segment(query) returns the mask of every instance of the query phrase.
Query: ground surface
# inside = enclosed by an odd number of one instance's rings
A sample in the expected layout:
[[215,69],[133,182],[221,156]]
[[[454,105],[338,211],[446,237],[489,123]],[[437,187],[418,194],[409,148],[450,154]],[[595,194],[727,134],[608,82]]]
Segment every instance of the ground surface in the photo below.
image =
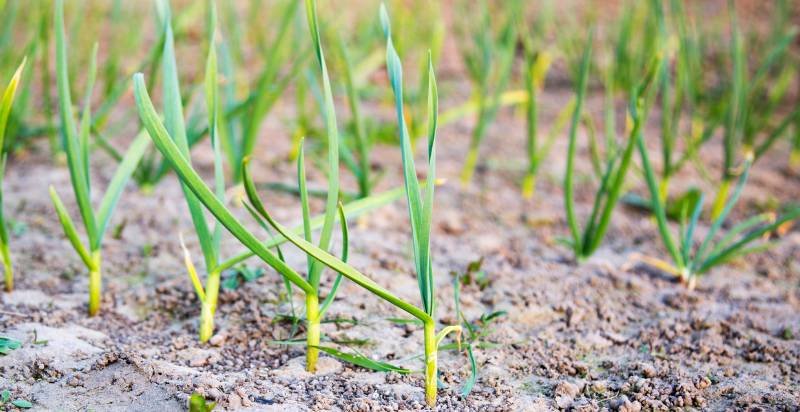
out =
[[[456,181],[472,123],[468,120],[441,129],[439,174],[450,180],[437,191],[433,245],[440,319],[444,324],[455,321],[451,272],[463,272],[469,263],[481,258],[490,283],[483,289],[471,284],[461,290],[461,306],[471,320],[493,311],[504,310],[487,339],[498,346],[475,351],[481,374],[471,395],[464,400],[458,393],[470,370],[463,354],[451,352],[441,354],[442,379],[450,388],[440,390],[439,410],[474,411],[602,410],[721,410],[760,407],[764,410],[797,410],[800,403],[800,232],[790,231],[775,250],[714,270],[691,292],[668,276],[635,262],[636,253],[664,257],[653,221],[645,215],[623,206],[617,209],[605,243],[592,259],[578,266],[556,238],[566,235],[560,186],[566,142],[561,138],[542,170],[535,198],[522,202],[517,186],[523,165],[523,123],[504,111],[488,136],[483,153],[488,165],[466,190]],[[22,348],[0,358],[0,387],[10,389],[14,398],[30,399],[39,410],[180,410],[193,390],[219,402],[222,408],[276,411],[331,410],[424,410],[421,376],[374,373],[323,356],[316,376],[305,373],[303,348],[270,343],[290,336],[291,324],[280,320],[290,309],[274,271],[221,296],[217,319],[218,333],[207,346],[195,340],[199,308],[181,260],[177,233],[184,232],[199,264],[200,255],[177,181],[170,176],[149,195],[139,194],[132,185],[125,194],[111,225],[127,222],[118,239],[109,236],[104,247],[104,301],[99,317],[86,318],[87,276],[58,224],[46,191],[50,183],[73,205],[66,168],[48,162],[45,154],[33,152],[12,161],[5,180],[7,213],[28,227],[13,238],[12,249],[17,269],[17,290],[1,294],[0,331],[25,343]],[[397,202],[351,224],[351,263],[406,299],[417,300],[404,203]],[[346,281],[328,316],[355,321],[323,324],[323,332],[335,340],[365,340],[360,350],[378,359],[398,361],[421,352],[421,329],[387,321],[402,314]],[[783,145],[757,165],[734,219],[739,219],[775,197],[782,202],[798,198],[800,184],[784,172]],[[254,174],[259,181],[292,181],[293,166],[285,161],[289,143],[281,122],[269,120],[255,161]],[[377,167],[386,171],[382,190],[399,184],[399,150],[378,146],[373,156]],[[288,195],[267,192],[265,201],[283,223],[297,222],[298,202]],[[544,95],[543,124],[547,125],[570,94],[566,89]],[[114,168],[109,160],[97,155],[95,183],[103,188]],[[592,192],[582,185],[578,193],[579,213],[587,214]],[[200,148],[195,162],[206,175],[211,174],[208,150]],[[689,172],[675,179],[675,190],[699,181]],[[304,258],[287,246],[288,261],[296,268],[304,268]],[[703,156],[714,170],[718,141]],[[227,257],[242,249],[229,238],[224,247]],[[309,172],[312,186],[325,184],[320,173]],[[589,166],[581,162],[581,182],[588,182]],[[631,179],[632,189],[643,193],[641,179]],[[285,107],[270,119],[288,117]],[[465,85],[444,85],[452,90],[464,90]],[[418,360],[403,365],[420,368]],[[387,117],[391,109],[377,108]]]

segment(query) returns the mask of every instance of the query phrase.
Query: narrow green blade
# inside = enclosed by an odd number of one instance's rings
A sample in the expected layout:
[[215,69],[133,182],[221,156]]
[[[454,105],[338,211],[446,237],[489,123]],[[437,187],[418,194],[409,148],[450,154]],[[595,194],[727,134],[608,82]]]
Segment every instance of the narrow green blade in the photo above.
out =
[[334,357],[349,363],[379,372],[394,372],[402,374],[407,374],[411,373],[411,370],[397,366],[384,362],[374,360],[361,354],[354,354],[346,353],[330,347],[320,346],[316,346],[316,348]]
[[591,60],[593,32],[591,32],[581,60],[580,69],[578,78],[574,110],[570,126],[566,168],[564,184],[564,200],[568,224],[569,226],[572,239],[572,247],[577,257],[581,257],[583,248],[582,238],[578,224],[575,211],[574,190],[574,168],[575,156],[577,145],[577,134],[585,98]]
[[78,134],[72,111],[72,104],[69,81],[63,11],[64,7],[63,0],[57,0],[55,16],[56,46],[56,72],[60,114],[61,118],[61,131],[68,162],[73,189],[90,243],[94,244],[97,237],[95,218],[90,199],[90,189],[88,185],[88,176],[85,176],[84,162],[82,156]]
[[800,215],[800,208],[796,208],[785,214],[771,224],[763,227],[750,233],[736,242],[726,248],[715,254],[711,255],[700,264],[697,273],[705,273],[713,267],[745,253],[749,250],[758,250],[757,246],[746,250],[745,246],[757,240],[765,234],[770,232],[789,221],[797,219]]
[[0,151],[6,146],[4,142],[8,121],[16,91],[26,63],[26,59],[25,57],[16,70],[4,92],[0,101]]
[[[182,156],[191,167],[191,159],[184,120],[183,107],[181,99],[180,88],[174,50],[174,39],[168,2],[162,0],[165,17],[164,22],[165,40],[162,58],[164,116],[164,126],[169,137],[174,140]],[[218,252],[214,247],[213,238],[200,203],[191,189],[186,186],[186,182],[182,180],[182,187],[187,204],[204,257],[207,271],[217,266]]]
[[91,188],[90,177],[90,146],[89,141],[92,121],[91,106],[91,99],[96,77],[97,58],[98,48],[98,43],[95,42],[93,47],[88,70],[88,76],[84,98],[84,105],[79,128],[79,145],[81,154],[83,171],[87,187]]
[[126,185],[148,147],[150,143],[150,139],[145,130],[142,130],[129,147],[111,180],[102,199],[97,213],[98,229],[98,235],[96,239],[96,243],[92,245],[92,250],[98,250],[100,245],[112,213]]
[[[210,0],[208,4],[210,14],[209,19],[209,47],[206,67],[205,82],[206,106],[208,114],[209,134],[214,155],[214,170],[215,192],[217,197],[220,201],[224,200],[225,193],[224,172],[222,161],[222,152],[220,135],[219,121],[220,117],[219,113],[218,84],[218,75],[216,45],[216,1]],[[222,225],[217,223],[214,228],[212,236],[212,249],[218,251],[220,246]]]
[[[322,78],[323,94],[324,100],[323,115],[326,127],[328,151],[328,167],[327,171],[328,185],[328,191],[325,209],[325,217],[318,244],[324,250],[329,250],[336,217],[337,206],[339,201],[339,136],[332,90],[321,42],[316,10],[316,0],[306,0],[305,4],[307,17]],[[309,281],[317,290],[324,265],[313,263],[309,275]]]
[[396,113],[399,129],[404,181],[412,233],[412,242],[419,289],[426,313],[431,314],[434,308],[427,282],[429,275],[427,268],[427,260],[423,264],[421,247],[423,202],[421,196],[414,160],[414,154],[405,119],[403,104],[403,83],[402,64],[392,42],[390,20],[385,5],[381,3],[380,18],[386,40],[387,55],[386,53],[388,76],[394,93]]
[[[341,260],[345,263],[347,263],[349,254],[349,236],[346,217],[344,211],[343,205],[340,202],[339,207],[339,219],[342,235],[342,249]],[[319,316],[322,317],[334,300],[342,279],[342,275],[339,273],[335,279],[328,294],[320,306],[319,312]]]
[[71,219],[67,210],[53,186],[50,186],[49,190],[51,199],[53,203],[61,224],[68,239],[87,267],[91,268],[93,264],[90,256],[88,252],[82,244],[79,236],[74,224]]
[[286,278],[299,287],[306,293],[316,293],[313,287],[271,252],[231,214],[192,168],[161,122],[158,115],[146,90],[143,75],[139,73],[134,76],[134,92],[140,117],[154,143],[164,157],[168,159],[184,183],[231,234],[238,239],[256,255]]
[[[314,256],[317,260],[381,298],[424,322],[432,322],[432,318],[427,313],[411,304],[399,298],[345,262],[305,240],[284,227],[272,218],[266,210],[262,207],[259,211],[266,220],[284,237],[289,241],[305,252]],[[253,189],[255,188],[251,183],[249,186]]]

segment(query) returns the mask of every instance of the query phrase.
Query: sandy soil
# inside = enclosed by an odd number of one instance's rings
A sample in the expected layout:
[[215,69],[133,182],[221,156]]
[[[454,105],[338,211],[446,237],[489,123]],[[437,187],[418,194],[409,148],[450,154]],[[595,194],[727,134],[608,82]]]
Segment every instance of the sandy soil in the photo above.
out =
[[[556,239],[566,234],[560,186],[566,142],[560,140],[541,173],[536,198],[522,202],[518,189],[524,143],[522,122],[504,110],[483,146],[486,163],[467,190],[456,182],[471,125],[469,120],[442,129],[439,145],[441,176],[452,179],[437,191],[433,245],[440,322],[454,323],[452,275],[481,257],[489,280],[487,287],[465,286],[461,292],[461,306],[471,320],[493,311],[508,311],[494,323],[487,339],[498,346],[475,351],[481,374],[471,396],[462,399],[459,391],[470,370],[464,353],[448,352],[441,355],[442,380],[449,386],[439,393],[439,410],[467,411],[612,410],[798,410],[800,403],[800,263],[800,233],[793,229],[776,249],[712,271],[692,293],[668,276],[636,263],[634,254],[664,255],[653,221],[639,211],[618,207],[607,240],[592,260],[577,266]],[[104,249],[104,303],[99,317],[86,318],[87,275],[63,234],[46,193],[47,184],[54,184],[73,208],[66,168],[50,164],[44,154],[34,152],[11,163],[5,180],[7,213],[27,226],[11,243],[17,271],[17,291],[1,294],[0,328],[3,334],[24,341],[23,347],[0,359],[0,388],[9,388],[13,397],[31,400],[37,410],[181,410],[194,390],[220,403],[220,409],[279,411],[331,410],[386,411],[425,409],[421,376],[375,373],[322,356],[318,374],[305,373],[303,347],[269,343],[289,337],[292,327],[283,317],[290,310],[275,272],[221,295],[217,318],[218,332],[207,346],[195,340],[199,307],[179,257],[178,232],[184,232],[198,259],[199,251],[176,179],[170,176],[149,196],[131,189],[125,193],[111,225],[127,222],[118,240],[108,236]],[[421,329],[388,321],[402,314],[346,281],[328,316],[341,322],[323,324],[323,333],[335,341],[361,340],[360,350],[378,359],[398,361],[421,352]],[[416,302],[417,296],[404,203],[397,202],[359,220],[351,230],[351,262],[379,283]],[[782,145],[756,167],[735,219],[775,197],[782,201],[796,200],[800,184],[785,175]],[[289,141],[280,120],[291,114],[287,104],[265,126],[254,173],[260,181],[292,181],[293,166],[285,161]],[[381,189],[399,184],[399,150],[378,146],[373,157],[376,167],[387,171]],[[297,222],[299,204],[289,195],[265,193],[266,202],[282,222]],[[545,125],[570,95],[566,89],[543,96]],[[94,164],[96,186],[102,188],[114,169],[110,161],[98,155]],[[587,184],[578,192],[579,213],[587,214],[593,186]],[[208,150],[200,147],[195,162],[207,176],[211,171]],[[675,191],[699,181],[688,169],[675,182]],[[718,162],[716,141],[703,154],[712,169]],[[304,268],[304,256],[287,247],[289,263]],[[228,257],[242,248],[229,238],[223,246]],[[309,179],[316,188],[324,185],[322,174],[311,170]],[[589,182],[589,164],[581,164],[581,182]],[[633,178],[632,189],[644,193],[641,179]],[[402,364],[419,369],[419,360]]]

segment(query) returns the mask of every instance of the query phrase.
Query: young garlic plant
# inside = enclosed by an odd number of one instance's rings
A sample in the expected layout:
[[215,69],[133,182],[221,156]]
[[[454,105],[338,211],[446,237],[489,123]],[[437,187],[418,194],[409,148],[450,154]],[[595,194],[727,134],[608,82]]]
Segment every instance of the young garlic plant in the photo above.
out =
[[527,98],[525,105],[528,167],[523,179],[521,187],[523,198],[531,198],[534,194],[539,167],[543,159],[547,157],[557,137],[565,126],[572,111],[572,101],[562,109],[543,143],[539,141],[539,103],[538,95],[543,89],[545,80],[554,58],[554,51],[544,45],[546,36],[553,28],[552,3],[546,2],[543,6],[544,10],[538,13],[535,21],[528,27],[524,12],[519,15],[517,19],[518,31],[524,52],[523,80]]
[[[416,177],[411,153],[410,140],[403,118],[401,93],[397,101],[404,161],[404,169],[408,187],[407,196],[411,213],[417,264],[424,310],[397,297],[340,259],[277,223],[266,211],[257,199],[255,188],[248,174],[246,188],[253,203],[253,210],[260,214],[285,238],[309,254],[314,260],[332,269],[341,275],[396,306],[423,322],[426,366],[426,397],[429,403],[434,404],[436,397],[437,364],[436,351],[447,334],[461,330],[459,326],[447,326],[437,334],[433,314],[433,275],[430,264],[429,244],[431,201],[424,204],[420,198],[420,184]],[[305,294],[308,302],[314,300],[319,301],[319,292],[309,280],[305,279],[269,250],[274,244],[262,242],[238,221],[194,170],[161,121],[146,90],[143,75],[137,73],[134,77],[134,92],[140,117],[157,148],[170,163],[182,181],[228,231],[256,255]],[[436,128],[436,87],[432,67],[430,67],[429,100],[429,151],[431,156],[429,180],[435,179],[433,153]],[[390,46],[389,60],[392,82],[396,92],[400,93],[402,86],[400,61]],[[314,341],[314,308],[313,301],[307,310],[306,319],[312,332],[306,336],[311,339],[308,360],[315,360],[312,348],[316,349],[319,343]],[[306,9],[313,37],[317,33],[316,5],[313,0],[306,0]],[[326,110],[326,122],[335,128],[332,95],[328,87],[326,100],[331,105]],[[433,188],[426,185],[426,198],[433,199]],[[324,62],[322,51],[318,46],[317,51],[319,61]],[[327,71],[322,69],[323,79],[327,79]],[[382,21],[388,22],[384,11]]]
[[435,329],[435,304],[434,277],[430,247],[430,236],[436,174],[436,142],[438,115],[438,93],[432,59],[429,55],[428,88],[428,176],[423,199],[420,193],[420,184],[417,177],[412,145],[405,119],[403,103],[403,87],[402,66],[400,58],[393,46],[390,21],[385,5],[381,4],[380,17],[386,39],[387,55],[387,70],[392,89],[395,96],[395,104],[400,136],[404,178],[412,235],[412,241],[416,266],[417,279],[425,316],[408,312],[424,323],[425,377],[426,400],[432,407],[436,402],[437,376],[437,351],[439,345],[446,335],[452,332],[460,334],[462,328],[457,325],[446,326],[437,336]]
[[[558,114],[555,121],[542,141],[540,141],[539,108],[538,96],[544,87],[544,82],[555,54],[553,50],[545,48],[541,44],[545,29],[549,24],[549,20],[540,17],[531,34],[521,36],[525,51],[524,76],[525,90],[527,94],[527,101],[525,105],[528,167],[522,182],[522,197],[527,198],[532,198],[535,191],[537,176],[542,162],[549,154],[557,138],[566,126],[575,107],[575,98],[571,99]],[[520,27],[519,32],[524,34],[524,27]],[[520,18],[520,26],[525,22]]]
[[352,139],[357,159],[355,159],[347,145],[342,145],[342,155],[348,168],[356,179],[358,185],[360,198],[368,197],[375,182],[371,177],[371,167],[369,155],[372,144],[367,133],[366,125],[361,110],[361,105],[359,97],[359,92],[356,87],[354,79],[354,67],[350,53],[342,37],[339,35],[336,49],[341,61],[341,67],[348,104],[352,120]]
[[[314,311],[314,302],[319,303],[319,295],[311,283],[286,264],[281,258],[270,250],[283,242],[286,234],[263,242],[238,221],[213,190],[206,185],[176,144],[159,117],[147,92],[142,73],[137,73],[134,77],[134,89],[139,113],[143,123],[157,148],[170,163],[182,182],[216,219],[223,226],[250,250],[209,269],[210,274],[227,269],[252,256],[257,256],[287,281],[301,290],[306,296],[306,302],[311,302],[312,313],[318,314],[316,319],[307,314],[307,329],[312,330],[319,327],[309,323],[318,321],[319,309]],[[392,200],[401,192],[393,191],[386,196],[365,199],[353,203],[352,212],[339,211],[340,216],[352,217]],[[190,275],[204,305],[208,304],[207,297],[211,287],[218,287],[218,281],[207,281],[204,289],[190,268]],[[310,340],[307,357],[308,369],[314,371],[318,342],[313,332],[308,334]],[[297,232],[306,233],[306,228],[317,229],[323,225],[324,216],[305,220],[302,228],[291,230],[292,235]],[[245,166],[242,173],[247,182],[246,189],[254,194],[255,188]],[[256,202],[252,207],[254,216],[258,212],[259,206]],[[194,267],[188,263],[186,267]],[[328,304],[323,303],[323,309]]]
[[[192,222],[200,244],[207,272],[205,287],[200,280],[188,251],[182,241],[181,244],[184,250],[184,261],[198,297],[202,303],[199,330],[199,340],[205,342],[212,336],[214,329],[214,315],[216,310],[221,274],[225,268],[220,262],[221,225],[217,225],[211,230],[205,216],[201,203],[188,186],[182,182],[182,188]],[[174,37],[171,20],[171,13],[168,0],[158,2],[163,16],[164,49],[162,56],[164,123],[167,131],[178,147],[182,155],[191,166],[190,147],[184,122],[179,80],[174,50]],[[209,133],[214,155],[214,192],[217,199],[223,203],[225,190],[221,156],[218,122],[219,118],[219,102],[217,96],[216,19],[215,2],[208,2],[210,8],[208,52],[206,63],[205,83],[206,105],[208,117]]]
[[[214,204],[203,198],[196,192],[207,186],[198,178],[185,178],[184,175],[194,173],[192,166],[180,95],[180,86],[175,59],[172,27],[169,17],[164,20],[165,49],[163,54],[162,71],[164,75],[164,117],[163,130],[172,147],[178,150],[180,158],[162,148],[165,142],[159,143],[159,138],[164,138],[158,117],[148,116],[151,104],[145,88],[137,87],[135,91],[140,112],[144,125],[164,157],[178,171],[187,204],[203,255],[206,271],[205,285],[202,281],[188,251],[184,246],[184,259],[187,270],[201,305],[199,336],[200,342],[206,342],[213,334],[221,274],[255,254],[256,250],[243,241],[252,250],[222,261],[220,253],[221,229],[225,221],[211,229],[203,211],[203,205],[214,213],[230,213],[223,207],[225,189],[223,172],[220,130],[220,101],[218,97],[218,80],[216,44],[216,3],[209,0],[209,48],[206,62],[205,89],[210,139],[214,155]],[[303,226],[294,230],[309,234],[313,230],[322,227],[328,243],[320,245],[328,247],[337,210],[338,180],[332,188],[333,208],[322,217],[318,216],[313,218],[308,214],[307,196],[303,196],[304,202],[304,219]],[[351,203],[347,207],[347,215],[352,217],[389,202],[399,197],[399,192],[393,191]],[[310,319],[309,330],[317,330],[317,335],[309,346],[309,369],[313,370],[316,358],[316,347],[319,343],[319,315]],[[262,242],[259,250],[263,253],[285,241],[281,236]],[[270,256],[268,263],[281,273],[289,270],[278,256]],[[309,261],[310,274],[320,277],[322,266]],[[307,296],[308,305],[318,305],[317,293]],[[164,15],[169,16],[169,4],[163,0]],[[306,194],[304,178],[301,182],[301,192]],[[337,162],[330,167],[339,168]],[[290,277],[296,276],[295,272],[290,272]],[[336,136],[332,141],[335,148]],[[318,280],[309,284],[319,284]]]
[[612,213],[621,195],[627,173],[630,167],[636,142],[636,137],[641,131],[646,118],[645,98],[661,59],[661,53],[656,53],[652,58],[648,68],[638,86],[631,91],[629,112],[638,111],[639,115],[635,116],[629,115],[629,131],[625,146],[609,155],[604,170],[599,171],[600,184],[597,190],[589,218],[582,232],[579,227],[575,211],[574,190],[574,168],[577,145],[577,132],[585,98],[592,52],[592,37],[591,33],[581,61],[578,76],[576,103],[570,127],[566,169],[564,183],[564,201],[571,238],[564,241],[572,250],[577,261],[583,261],[594,253],[601,243],[609,226]]
[[16,91],[18,85],[27,59],[23,59],[22,63],[19,65],[2,95],[2,100],[0,100],[0,151],[2,158],[0,161],[0,256],[3,262],[5,283],[5,290],[9,292],[13,290],[14,281],[13,270],[9,248],[9,239],[6,220],[3,209],[3,183],[6,164],[6,152],[3,150],[8,121]]
[[[28,69],[23,71],[15,86],[18,91],[14,98],[14,103],[10,110],[6,125],[5,136],[1,149],[7,153],[13,153],[29,149],[36,138],[43,136],[54,136],[54,131],[49,93],[42,93],[41,106],[34,97],[36,90],[31,86],[34,81],[38,81],[37,74],[42,76],[42,90],[50,90],[49,50],[45,37],[52,23],[49,7],[25,7],[25,3],[15,2],[2,2],[0,9],[0,27],[4,27],[0,33],[0,71],[10,72],[18,68],[21,53]],[[40,124],[33,120],[41,117],[45,121]],[[40,111],[43,116],[39,117]]]
[[[503,23],[503,28],[499,34],[495,34],[492,25],[492,14],[486,1],[481,1],[480,6],[481,13],[479,21],[474,23],[477,26],[468,28],[470,35],[465,39],[462,54],[468,75],[474,86],[474,91],[477,101],[477,122],[472,133],[468,151],[461,173],[461,183],[466,186],[471,180],[479,160],[479,151],[488,127],[494,120],[500,107],[499,100],[511,76],[516,48],[516,20],[521,8],[521,1],[510,1],[510,10]],[[463,7],[474,7],[472,1]]]
[[[200,334],[201,340],[207,340],[213,332],[213,320],[221,273],[255,254],[273,268],[288,282],[297,287],[306,295],[308,340],[308,370],[315,370],[320,335],[319,328],[321,316],[332,300],[336,290],[319,306],[319,277],[322,273],[322,266],[309,260],[309,278],[305,279],[290,267],[277,255],[270,250],[285,241],[284,236],[271,238],[263,242],[241,224],[225,206],[221,181],[221,156],[216,131],[218,125],[219,107],[217,97],[216,52],[210,47],[207,63],[206,89],[215,159],[215,191],[208,187],[192,167],[183,125],[179,86],[175,62],[170,22],[165,20],[167,35],[164,65],[165,83],[165,114],[163,123],[151,102],[142,73],[134,74],[134,92],[141,120],[156,147],[177,173],[181,181],[206,262],[206,284],[202,284],[189,256],[185,253],[187,269],[198,296],[202,303]],[[330,245],[332,229],[339,209],[339,219],[353,217],[390,202],[403,195],[401,190],[393,190],[355,201],[342,208],[338,203],[338,178],[329,187],[333,202],[333,212],[326,211],[325,215],[312,218],[308,214],[307,195],[303,196],[304,202],[304,223],[293,231],[306,234],[321,227],[326,240],[319,243],[327,249]],[[210,230],[202,210],[203,206],[249,250],[224,261],[219,260],[219,232]],[[321,64],[329,108],[326,114],[331,130],[336,131],[332,95],[325,66]],[[338,172],[337,136],[333,133],[329,138],[329,150],[334,151],[328,174],[336,179],[335,168]],[[309,13],[313,36],[316,29],[315,11],[312,3]],[[248,188],[252,199],[256,188],[248,175]],[[261,208],[255,201],[251,212],[256,216]],[[305,187],[304,173],[301,173],[300,184]],[[319,49],[320,61],[325,61]],[[301,161],[299,169],[305,171]],[[318,277],[315,282],[311,275]]]
[[[777,219],[767,213],[755,215],[734,226],[717,241],[716,237],[733,207],[737,202],[746,183],[753,160],[752,155],[745,159],[742,172],[732,195],[727,201],[699,247],[695,248],[694,234],[703,206],[703,194],[693,207],[689,217],[689,204],[684,202],[678,241],[676,242],[668,226],[665,202],[659,194],[659,188],[641,133],[636,138],[643,166],[652,204],[661,238],[672,260],[671,264],[657,258],[643,258],[645,262],[676,276],[690,289],[694,289],[698,277],[711,269],[732,259],[769,248],[775,243],[762,239],[785,223],[800,217],[800,207],[796,207]],[[632,109],[632,116],[639,116],[638,111]]]
[[[330,249],[337,208],[339,204],[339,135],[332,89],[320,35],[315,2],[308,0],[304,4],[314,51],[319,68],[323,90],[323,116],[327,135],[328,155],[328,164],[327,175],[328,181],[324,223],[320,234],[318,246],[325,251]],[[320,323],[322,316],[335,295],[341,278],[337,278],[321,308],[319,303],[321,278],[325,266],[316,260],[309,257],[307,262],[308,266],[307,284],[312,288],[306,295],[307,343],[307,371],[315,371],[320,341]],[[298,158],[298,183],[300,191],[304,224],[304,236],[307,241],[312,241],[311,231],[308,223],[310,218],[303,152],[301,147]],[[251,178],[246,186],[247,194],[256,212],[263,215],[264,209],[257,198]],[[346,239],[346,223],[343,218],[341,224],[344,237]],[[347,253],[346,243],[343,249],[343,258]]]
[[[716,126],[715,120],[699,116],[695,112],[698,93],[696,89],[699,82],[695,73],[700,62],[696,58],[696,40],[690,28],[684,7],[680,1],[672,0],[669,5],[672,18],[676,27],[675,33],[670,32],[666,19],[665,4],[657,0],[651,0],[643,4],[648,16],[646,30],[656,34],[651,41],[651,47],[660,47],[664,55],[657,70],[653,92],[659,95],[661,116],[660,125],[660,136],[662,166],[659,183],[659,192],[663,201],[668,201],[669,185],[671,180],[689,160],[699,162],[699,148],[711,135]],[[681,133],[681,119],[686,114],[691,120],[691,128],[686,134],[683,152],[679,152],[678,138]],[[689,196],[693,196],[691,191],[669,203],[678,203]],[[641,206],[648,207],[648,201],[636,202]],[[615,68],[612,64],[612,76]],[[607,119],[613,123],[612,118]]]
[[[426,400],[431,407],[436,404],[438,371],[437,360],[437,351],[445,337],[451,333],[460,333],[461,327],[457,325],[448,326],[436,333],[434,281],[430,251],[430,232],[434,191],[435,169],[435,141],[437,129],[438,96],[432,62],[429,57],[428,110],[428,183],[424,187],[424,195],[420,183],[416,175],[410,138],[403,109],[402,78],[402,66],[391,40],[391,32],[388,14],[384,6],[381,6],[381,21],[387,40],[387,68],[395,97],[396,110],[399,124],[405,186],[411,224],[413,246],[418,283],[422,302],[422,309],[397,297],[345,262],[297,235],[290,232],[272,218],[262,207],[260,213],[279,233],[316,260],[322,263],[386,301],[408,313],[423,323],[424,331],[425,385]],[[306,4],[311,15],[315,15],[313,0],[307,0]]]
[[[221,110],[218,119],[218,133],[222,151],[231,166],[232,181],[236,184],[242,184],[242,173],[241,166],[245,158],[252,155],[257,143],[261,126],[293,79],[302,71],[300,67],[305,66],[308,50],[292,50],[289,37],[292,22],[296,16],[300,1],[292,0],[277,6],[280,18],[274,37],[269,40],[258,36],[259,50],[264,58],[264,66],[258,74],[252,92],[243,99],[236,99],[237,76],[235,69],[237,62],[229,49],[238,45],[221,36],[218,41],[220,49],[220,71],[227,80],[219,97]],[[283,70],[288,62],[293,60],[288,70]],[[230,8],[235,3],[226,2]]]
[[93,209],[91,202],[90,158],[91,98],[96,72],[97,43],[95,44],[90,62],[82,115],[78,126],[74,117],[70,89],[63,13],[64,0],[56,0],[55,7],[56,56],[56,71],[61,124],[61,132],[73,189],[88,240],[87,247],[82,243],[76,227],[55,188],[50,186],[50,196],[67,237],[89,271],[89,315],[94,316],[99,309],[101,286],[102,241],[112,213],[126,184],[147,147],[149,140],[146,133],[140,133],[132,142],[112,178],[97,210]]
[[795,105],[792,111],[784,116],[782,120],[775,125],[770,123],[775,116],[776,109],[786,104],[784,98],[791,83],[792,71],[783,71],[789,76],[781,75],[776,79],[769,77],[775,67],[781,67],[785,56],[789,47],[797,36],[797,29],[785,27],[775,27],[774,44],[766,52],[753,74],[749,74],[747,45],[739,27],[735,8],[731,2],[729,7],[731,32],[731,49],[732,71],[730,75],[729,97],[724,115],[724,124],[723,147],[724,160],[722,181],[711,209],[711,217],[715,220],[719,218],[726,204],[731,187],[740,171],[737,167],[739,157],[752,158],[753,163],[760,159],[786,131],[800,112],[800,105]]

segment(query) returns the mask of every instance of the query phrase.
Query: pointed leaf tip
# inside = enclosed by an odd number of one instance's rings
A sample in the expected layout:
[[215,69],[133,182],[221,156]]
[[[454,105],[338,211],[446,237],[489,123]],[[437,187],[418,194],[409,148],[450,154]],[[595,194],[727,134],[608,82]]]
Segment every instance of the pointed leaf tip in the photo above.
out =
[[383,1],[380,6],[380,12],[379,10],[381,26],[383,30],[386,37],[390,37],[391,33],[391,25],[390,20],[387,9]]

